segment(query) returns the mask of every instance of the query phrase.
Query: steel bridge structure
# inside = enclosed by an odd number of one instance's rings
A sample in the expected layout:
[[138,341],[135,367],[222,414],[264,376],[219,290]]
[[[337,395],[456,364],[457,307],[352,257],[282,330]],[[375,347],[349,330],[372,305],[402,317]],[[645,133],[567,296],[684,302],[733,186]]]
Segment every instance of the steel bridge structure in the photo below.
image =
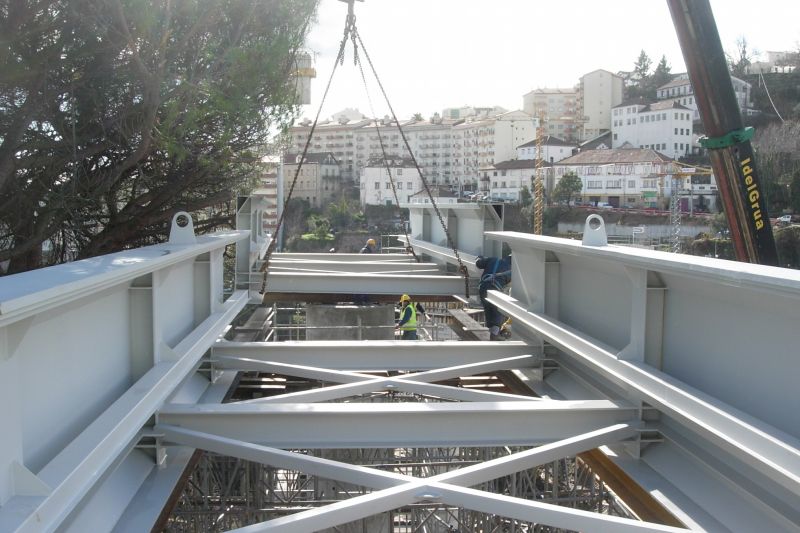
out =
[[[513,252],[511,292],[490,291],[488,299],[513,319],[513,341],[238,341],[232,334],[234,320],[261,301],[255,272],[265,244],[258,213],[244,202],[236,231],[196,237],[187,214],[175,216],[169,242],[0,278],[0,531],[322,531],[785,531],[800,531],[800,357],[795,329],[800,322],[800,273],[794,270],[607,245],[602,218],[591,216],[581,241],[502,231],[502,213],[495,207],[481,204],[442,206],[451,236],[469,265],[479,253],[499,254],[505,245]],[[347,294],[367,294],[377,301],[393,301],[404,292],[428,302],[464,297],[464,282],[456,271],[456,259],[431,220],[431,206],[412,205],[410,243],[425,260],[418,264],[404,255],[275,254],[267,291],[281,301],[323,301]],[[236,247],[236,275],[225,284],[224,251]],[[472,285],[479,272],[470,265]]]

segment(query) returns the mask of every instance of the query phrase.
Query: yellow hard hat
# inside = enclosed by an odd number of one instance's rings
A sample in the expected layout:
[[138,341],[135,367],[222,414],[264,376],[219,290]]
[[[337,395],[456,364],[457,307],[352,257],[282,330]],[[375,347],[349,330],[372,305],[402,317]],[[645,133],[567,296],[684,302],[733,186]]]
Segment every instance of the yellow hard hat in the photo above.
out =
[[370,238],[371,239],[368,239],[366,244],[369,245],[374,246],[376,243],[374,239]]
[[403,294],[400,299],[400,302],[410,302],[410,296],[407,294]]

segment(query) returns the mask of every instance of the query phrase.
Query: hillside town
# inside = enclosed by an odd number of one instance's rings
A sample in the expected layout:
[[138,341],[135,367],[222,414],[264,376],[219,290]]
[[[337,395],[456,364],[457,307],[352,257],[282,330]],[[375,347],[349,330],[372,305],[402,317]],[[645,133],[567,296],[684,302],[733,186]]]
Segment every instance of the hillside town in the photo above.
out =
[[[414,158],[409,152],[392,117],[372,119],[356,109],[345,109],[318,123],[294,194],[314,207],[324,207],[337,187],[342,190],[357,186],[361,206],[407,204],[422,188],[416,164],[430,184],[447,189],[463,200],[479,198],[497,202],[518,202],[523,188],[532,190],[537,158],[544,180],[546,198],[550,198],[563,175],[576,173],[583,186],[574,201],[579,204],[634,208],[664,208],[664,201],[674,194],[680,195],[685,208],[702,212],[714,211],[718,192],[713,175],[684,180],[679,190],[674,191],[671,180],[665,180],[675,162],[689,166],[702,158],[704,151],[698,140],[703,134],[691,84],[686,73],[676,75],[655,90],[655,98],[625,98],[634,81],[630,73],[598,69],[580,76],[573,88],[535,88],[522,95],[520,109],[510,111],[499,107],[449,107],[426,118],[419,115],[399,121]],[[290,140],[284,158],[283,179],[291,179],[311,129],[311,121],[305,118],[289,129]],[[740,110],[745,117],[758,115],[751,98],[752,84],[732,76]],[[391,172],[396,184],[396,198],[387,172]],[[537,144],[537,131],[544,135]]]

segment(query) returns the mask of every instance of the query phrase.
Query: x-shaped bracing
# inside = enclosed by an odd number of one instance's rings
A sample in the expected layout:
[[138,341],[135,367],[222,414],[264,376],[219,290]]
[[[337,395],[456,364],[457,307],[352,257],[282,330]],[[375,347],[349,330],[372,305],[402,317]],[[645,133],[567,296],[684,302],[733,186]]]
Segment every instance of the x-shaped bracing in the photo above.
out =
[[623,423],[613,425],[527,450],[423,479],[401,474],[319,458],[169,425],[160,425],[156,428],[168,441],[268,465],[371,488],[374,492],[336,503],[238,529],[235,532],[308,532],[328,528],[415,503],[424,502],[461,507],[524,521],[541,523],[566,529],[604,532],[628,532],[651,531],[676,532],[685,530],[677,528],[595,513],[476,490],[468,487],[582,452],[603,445],[634,437],[638,431],[633,425]]

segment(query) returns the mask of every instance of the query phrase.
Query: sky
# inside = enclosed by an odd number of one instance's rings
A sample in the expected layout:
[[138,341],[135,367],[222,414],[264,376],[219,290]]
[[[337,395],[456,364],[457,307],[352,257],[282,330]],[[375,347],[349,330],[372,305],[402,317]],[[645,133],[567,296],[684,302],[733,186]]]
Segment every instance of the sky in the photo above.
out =
[[[630,70],[642,49],[656,63],[664,54],[674,73],[686,71],[667,4],[665,0],[549,0],[367,0],[356,2],[355,9],[357,27],[398,118],[409,118],[416,112],[427,118],[447,107],[498,105],[510,110],[522,108],[522,95],[538,87],[573,87],[581,75],[599,68],[611,71]],[[800,0],[710,0],[724,49],[734,52],[737,38],[746,37],[750,48],[761,52],[777,50],[797,50],[800,46]],[[338,0],[321,0],[316,21],[309,35],[306,48],[314,54],[317,77],[312,82],[312,104],[303,107],[302,117],[314,118],[323,95],[343,33],[348,4]],[[352,44],[348,43],[345,62],[338,66],[320,118],[327,117],[344,108],[357,108],[367,116],[384,116],[390,111],[368,71],[369,98],[353,61]]]

